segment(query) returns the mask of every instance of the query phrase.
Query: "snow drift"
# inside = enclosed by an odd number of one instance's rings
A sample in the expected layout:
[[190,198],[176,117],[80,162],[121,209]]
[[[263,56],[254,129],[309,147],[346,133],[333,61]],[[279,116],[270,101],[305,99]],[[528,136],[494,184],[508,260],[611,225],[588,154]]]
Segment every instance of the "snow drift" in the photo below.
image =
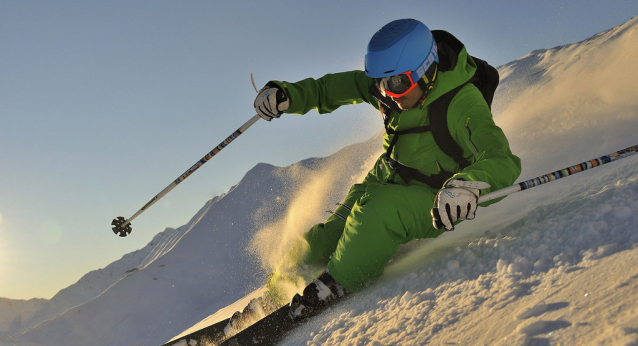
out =
[[[478,212],[476,220],[458,225],[457,230],[433,240],[417,243],[408,254],[394,261],[378,282],[293,333],[283,344],[291,345],[308,344],[380,345],[403,344],[482,344],[527,345],[596,343],[628,345],[638,343],[638,305],[635,293],[638,288],[638,217],[638,160],[634,157],[509,197],[505,201]],[[379,154],[379,137],[321,159],[310,159],[283,169],[260,163],[226,194],[210,200],[187,225],[166,232],[140,261],[98,293],[93,293],[81,303],[4,342],[10,345],[159,345],[262,285],[272,262],[285,248],[286,241],[271,247],[275,239],[286,239],[325,219],[327,211],[370,166],[368,161]],[[498,68],[503,79],[495,97],[494,118],[507,134],[514,152],[523,159],[523,180],[636,144],[638,125],[638,70],[634,65],[638,50],[638,18],[579,43],[535,52]],[[266,246],[248,247],[254,239],[267,239]],[[75,284],[67,292],[80,289]]]

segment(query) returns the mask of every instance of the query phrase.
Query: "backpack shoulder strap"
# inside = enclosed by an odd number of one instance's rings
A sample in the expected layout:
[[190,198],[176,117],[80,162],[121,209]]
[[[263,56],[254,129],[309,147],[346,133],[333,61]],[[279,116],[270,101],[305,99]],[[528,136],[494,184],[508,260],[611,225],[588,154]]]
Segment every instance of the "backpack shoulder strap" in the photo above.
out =
[[453,99],[457,94],[469,81],[446,93],[431,103],[428,109],[432,134],[437,145],[445,154],[453,158],[455,162],[459,164],[461,169],[463,169],[471,164],[468,160],[463,157],[463,153],[461,148],[453,138],[449,130],[447,119],[448,109]]
[[479,89],[490,109],[491,107],[495,92],[498,86],[500,78],[499,75],[498,70],[485,61],[476,57],[471,56],[475,63],[477,68],[474,76],[471,82]]

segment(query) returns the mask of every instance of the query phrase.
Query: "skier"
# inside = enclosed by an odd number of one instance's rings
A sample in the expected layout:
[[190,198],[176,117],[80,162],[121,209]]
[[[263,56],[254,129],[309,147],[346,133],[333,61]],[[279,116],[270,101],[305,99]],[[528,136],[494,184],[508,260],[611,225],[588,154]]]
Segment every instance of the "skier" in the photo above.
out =
[[[400,245],[415,239],[433,238],[453,229],[459,221],[474,219],[479,195],[512,185],[521,172],[520,158],[512,154],[503,131],[494,123],[489,106],[481,92],[471,81],[477,69],[476,63],[459,41],[446,31],[430,31],[426,25],[414,19],[401,19],[389,23],[376,32],[369,42],[365,59],[365,71],[353,71],[326,75],[318,79],[309,78],[298,82],[269,81],[253,102],[257,113],[266,120],[278,119],[283,113],[304,114],[314,109],[321,113],[329,113],[341,106],[366,102],[382,112],[386,129],[383,145],[384,151],[362,182],[353,186],[345,199],[325,222],[314,226],[304,236],[307,249],[300,264],[328,266],[326,270],[305,288],[302,295],[296,295],[291,304],[290,316],[294,319],[302,317],[313,310],[352,292],[359,291],[371,280],[379,276]],[[442,109],[444,129],[434,127],[433,118],[436,101],[447,98]],[[245,317],[255,313],[252,305],[232,317],[231,324],[241,328]],[[450,157],[448,145],[459,148],[461,157]],[[438,139],[445,130],[449,130],[448,141]]]

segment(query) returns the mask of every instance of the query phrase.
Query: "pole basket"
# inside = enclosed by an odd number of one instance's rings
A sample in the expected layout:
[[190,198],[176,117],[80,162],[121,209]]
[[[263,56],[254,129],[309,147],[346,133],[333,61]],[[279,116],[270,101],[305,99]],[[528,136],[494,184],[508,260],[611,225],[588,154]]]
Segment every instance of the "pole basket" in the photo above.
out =
[[120,216],[112,220],[111,226],[112,225],[112,229],[115,234],[120,236],[121,237],[125,237],[129,234],[132,232],[131,223],[129,223],[124,226],[122,225],[127,222],[126,221],[125,217]]

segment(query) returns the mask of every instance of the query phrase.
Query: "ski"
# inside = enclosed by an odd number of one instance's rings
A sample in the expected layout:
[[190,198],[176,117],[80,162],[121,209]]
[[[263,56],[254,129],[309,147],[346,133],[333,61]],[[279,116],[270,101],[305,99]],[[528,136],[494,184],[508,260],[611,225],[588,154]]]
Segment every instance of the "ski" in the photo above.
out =
[[325,310],[329,305],[314,309],[311,313],[307,315],[302,319],[294,321],[289,317],[290,305],[287,304],[241,331],[235,335],[230,337],[218,346],[262,345],[274,345],[281,340],[296,328],[306,323],[309,319]]
[[226,337],[224,330],[229,322],[230,318],[227,318],[207,327],[203,328],[185,336],[172,340],[162,345],[163,346],[200,345],[217,344],[223,341]]

